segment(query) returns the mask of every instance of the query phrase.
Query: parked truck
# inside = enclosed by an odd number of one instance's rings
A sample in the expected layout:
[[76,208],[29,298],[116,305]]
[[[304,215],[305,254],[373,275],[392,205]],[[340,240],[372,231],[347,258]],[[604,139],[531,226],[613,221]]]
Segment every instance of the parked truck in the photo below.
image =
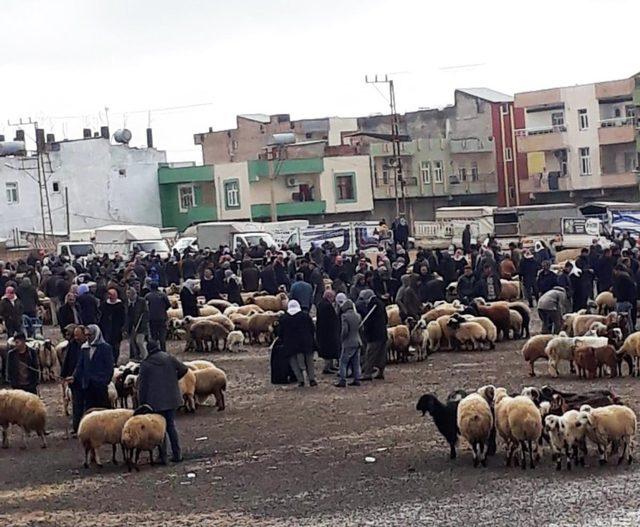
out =
[[168,244],[163,238],[160,229],[156,227],[139,225],[109,225],[95,229],[95,252],[100,255],[106,253],[112,258],[117,252],[125,258],[129,258],[135,253],[143,252],[148,254],[154,252],[162,258],[166,258],[170,255]]
[[95,252],[95,248],[93,244],[95,233],[94,229],[83,230],[71,231],[69,235],[69,241],[61,242],[57,244],[57,255],[66,257],[72,259],[78,257],[85,257]]
[[258,245],[263,241],[269,247],[275,247],[277,244],[272,235],[266,231],[263,225],[259,223],[245,222],[207,222],[198,224],[195,226],[197,245],[200,249],[205,248],[216,249],[220,246],[227,246],[233,250],[238,247],[245,248]]
[[362,222],[344,222],[329,224],[309,225],[308,227],[295,229],[287,241],[288,246],[298,245],[305,254],[315,243],[321,246],[326,242],[332,242],[340,253],[352,255],[361,250],[376,249],[381,245],[392,243],[392,232],[388,232],[389,238],[381,240],[377,232],[378,228],[378,223],[374,221],[366,221]]

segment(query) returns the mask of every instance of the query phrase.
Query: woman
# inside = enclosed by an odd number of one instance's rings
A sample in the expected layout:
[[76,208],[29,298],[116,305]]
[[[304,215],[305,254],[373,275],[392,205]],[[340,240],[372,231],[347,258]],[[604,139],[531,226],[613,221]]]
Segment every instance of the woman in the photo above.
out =
[[91,408],[109,408],[107,387],[112,378],[114,365],[112,348],[103,338],[100,329],[97,325],[89,325],[85,330],[84,334],[87,340],[82,345],[79,359],[72,377],[67,379],[71,385],[78,384],[82,392],[85,411]]
[[23,320],[22,322],[23,309],[22,302],[17,296],[13,286],[7,286],[4,295],[0,301],[0,316],[4,321],[8,337],[12,336],[16,333],[22,332]]
[[314,329],[313,322],[308,313],[302,311],[299,303],[295,300],[289,300],[287,308],[287,312],[280,317],[278,330],[284,349],[284,355],[288,358],[297,380],[299,387],[305,387],[304,371],[306,371],[310,387],[317,386],[314,369],[313,344]]
[[199,312],[197,303],[196,284],[197,282],[193,279],[186,279],[180,292],[180,299],[183,313],[183,317],[190,316],[195,317],[199,316]]
[[227,300],[232,303],[239,305],[243,305],[244,303],[240,293],[240,286],[238,277],[234,274],[232,270],[228,269],[225,272],[225,278],[227,294]]
[[334,361],[339,359],[341,351],[340,334],[340,319],[335,308],[335,292],[332,290],[326,290],[323,295],[322,300],[317,304],[316,327],[316,339],[318,346],[318,354],[324,361],[323,374],[330,374],[338,372],[334,367]]
[[119,356],[123,330],[126,319],[125,305],[119,297],[116,288],[110,288],[107,292],[107,300],[100,305],[100,327],[105,340],[112,348],[114,360],[114,364],[117,364]]
[[213,299],[220,299],[220,293],[217,286],[214,277],[212,268],[205,268],[203,274],[203,278],[201,281],[201,291],[207,302]]

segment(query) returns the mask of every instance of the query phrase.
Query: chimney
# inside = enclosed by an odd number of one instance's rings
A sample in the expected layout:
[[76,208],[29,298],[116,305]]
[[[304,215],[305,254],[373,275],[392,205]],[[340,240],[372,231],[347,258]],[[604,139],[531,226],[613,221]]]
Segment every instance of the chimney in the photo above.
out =
[[152,128],[148,128],[146,129],[147,143],[147,147],[149,148],[153,148],[153,141]]
[[213,127],[209,127],[209,133],[213,133]]
[[35,129],[36,135],[36,148],[38,152],[42,152],[44,151],[45,141],[45,133],[44,129],[40,128]]
[[101,137],[105,139],[109,139],[110,135],[108,126],[102,126],[100,129],[100,133]]
[[24,130],[20,129],[17,129],[15,135],[15,141],[20,141],[24,142],[25,140],[25,134]]
[[101,135],[100,132],[96,131],[97,132],[94,132],[93,136],[94,138],[98,138],[102,136]]
[[55,135],[51,133],[47,134],[46,135],[46,141],[48,144],[56,142],[55,141]]
[[88,139],[92,137],[92,133],[91,129],[88,128],[84,128],[83,131],[83,137],[84,139]]

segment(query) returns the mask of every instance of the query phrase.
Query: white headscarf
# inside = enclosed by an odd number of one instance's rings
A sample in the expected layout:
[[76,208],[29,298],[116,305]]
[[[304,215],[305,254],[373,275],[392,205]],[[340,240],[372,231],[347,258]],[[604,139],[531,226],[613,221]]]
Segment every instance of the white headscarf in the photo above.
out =
[[301,308],[299,302],[296,300],[290,300],[288,303],[287,309],[287,313],[290,315],[294,315],[300,312]]

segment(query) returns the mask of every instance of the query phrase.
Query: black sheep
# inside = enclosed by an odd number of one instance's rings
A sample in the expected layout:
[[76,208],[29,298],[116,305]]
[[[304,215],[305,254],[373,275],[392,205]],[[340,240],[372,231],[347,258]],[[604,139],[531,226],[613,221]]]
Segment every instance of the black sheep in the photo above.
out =
[[461,390],[457,390],[448,397],[446,404],[441,403],[435,394],[431,393],[427,393],[420,398],[416,406],[417,410],[422,412],[423,416],[429,411],[437,428],[450,445],[450,459],[456,459],[456,446],[458,439],[459,431],[457,425],[457,409],[460,400],[466,396],[466,393]]

